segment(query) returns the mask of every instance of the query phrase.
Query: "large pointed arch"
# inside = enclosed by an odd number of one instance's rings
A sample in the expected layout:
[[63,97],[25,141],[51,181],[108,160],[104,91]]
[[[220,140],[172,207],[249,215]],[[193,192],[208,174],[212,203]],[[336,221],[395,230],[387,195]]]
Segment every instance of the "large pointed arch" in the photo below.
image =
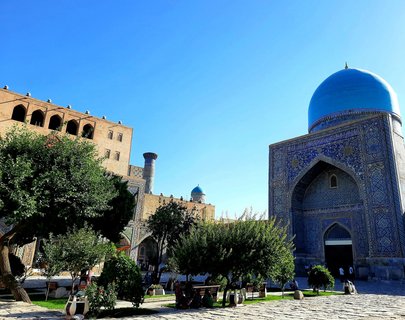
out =
[[[289,194],[291,218],[291,228],[292,232],[295,236],[294,242],[296,247],[296,253],[300,255],[309,255],[321,261],[324,255],[323,250],[323,232],[320,223],[320,219],[332,219],[333,214],[342,214],[351,219],[347,212],[358,212],[359,206],[363,205],[364,198],[363,194],[362,185],[354,172],[348,168],[327,158],[317,158],[317,160],[312,162],[308,169],[302,171],[295,181],[294,185]],[[342,185],[338,188],[330,188],[330,178],[332,175],[336,175]]]

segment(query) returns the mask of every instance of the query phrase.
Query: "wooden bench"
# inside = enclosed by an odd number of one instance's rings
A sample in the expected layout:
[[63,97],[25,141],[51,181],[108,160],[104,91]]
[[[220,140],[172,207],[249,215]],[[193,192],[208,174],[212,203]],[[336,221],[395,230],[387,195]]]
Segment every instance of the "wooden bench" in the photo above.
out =
[[218,293],[220,286],[221,285],[193,285],[193,289],[200,294],[201,298],[205,295],[205,291],[207,288],[210,292],[212,296],[214,302],[216,302],[218,299]]
[[257,296],[261,298],[266,297],[267,292],[266,287],[267,283],[265,282],[264,282],[258,287],[259,286],[255,286],[251,283],[248,283],[246,286],[246,297],[249,298],[253,299],[254,297],[254,293],[257,292],[260,294]]

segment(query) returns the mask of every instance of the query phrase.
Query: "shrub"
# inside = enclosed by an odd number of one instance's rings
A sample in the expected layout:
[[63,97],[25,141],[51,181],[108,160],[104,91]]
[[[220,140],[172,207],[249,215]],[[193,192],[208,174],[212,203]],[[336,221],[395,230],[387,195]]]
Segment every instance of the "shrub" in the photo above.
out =
[[103,307],[108,310],[113,310],[115,306],[117,298],[116,289],[114,283],[109,283],[105,288],[94,283],[91,283],[86,289],[86,294],[88,298],[89,304],[89,314],[92,316],[97,316],[100,312],[101,308]]
[[334,279],[328,269],[320,265],[316,265],[309,271],[308,276],[308,285],[312,287],[314,291],[316,291],[319,295],[319,290],[322,286],[323,287],[325,292],[327,288],[333,289],[334,287]]
[[134,307],[138,308],[141,303],[143,303],[144,291],[142,287],[142,278],[140,270],[134,261],[133,261],[122,252],[112,257],[105,262],[103,270],[98,280],[98,284],[105,286],[110,283],[115,283],[117,291],[118,298],[124,300],[132,302]]

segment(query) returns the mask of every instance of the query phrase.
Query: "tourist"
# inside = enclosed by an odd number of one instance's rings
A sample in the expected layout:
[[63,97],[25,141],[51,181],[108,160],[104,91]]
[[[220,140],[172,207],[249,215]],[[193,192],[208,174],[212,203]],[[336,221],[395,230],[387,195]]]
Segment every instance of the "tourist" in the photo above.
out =
[[350,279],[353,283],[354,279],[354,270],[352,266],[350,266],[349,269],[349,281]]
[[343,283],[345,279],[345,275],[343,267],[340,267],[339,270],[340,279],[341,283]]

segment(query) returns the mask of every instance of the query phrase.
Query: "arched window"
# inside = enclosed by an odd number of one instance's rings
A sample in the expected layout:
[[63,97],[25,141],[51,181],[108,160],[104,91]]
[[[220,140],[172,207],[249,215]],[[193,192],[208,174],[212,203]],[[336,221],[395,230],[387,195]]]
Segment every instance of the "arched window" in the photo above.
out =
[[20,105],[19,105],[15,107],[14,107],[12,115],[12,119],[16,121],[24,122],[25,120],[26,114],[26,110],[24,106]]
[[66,129],[66,133],[73,135],[77,135],[78,129],[78,125],[76,121],[75,120],[72,120],[68,121]]
[[109,130],[111,131],[108,131],[108,139],[113,139],[113,131]]
[[56,115],[53,115],[50,119],[50,120],[48,128],[52,130],[61,131],[62,124],[62,120],[60,116]]
[[87,124],[83,127],[82,136],[82,137],[89,138],[87,139],[91,139],[93,138],[93,134],[94,130],[93,126],[89,124]]
[[336,175],[335,176],[334,174],[330,176],[330,188],[336,188],[338,187],[338,183]]
[[32,113],[30,124],[33,125],[43,127],[44,123],[44,114],[41,110],[37,110]]

